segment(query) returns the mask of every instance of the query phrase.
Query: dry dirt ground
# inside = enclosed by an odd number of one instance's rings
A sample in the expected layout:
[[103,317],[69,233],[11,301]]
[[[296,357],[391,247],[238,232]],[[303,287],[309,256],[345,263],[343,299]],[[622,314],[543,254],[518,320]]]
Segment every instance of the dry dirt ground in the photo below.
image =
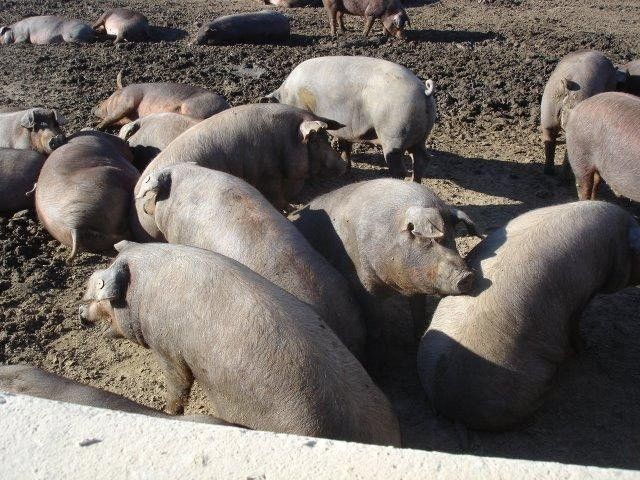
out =
[[[546,77],[563,54],[580,48],[593,48],[605,52],[618,64],[640,55],[640,4],[635,0],[502,0],[486,6],[473,0],[411,1],[407,7],[414,27],[406,43],[376,35],[368,39],[361,37],[362,19],[348,18],[349,34],[336,40],[329,37],[326,17],[322,9],[311,5],[289,10],[294,34],[288,43],[277,45],[189,46],[188,39],[201,23],[222,14],[263,8],[254,0],[148,0],[112,1],[9,0],[0,3],[0,25],[31,15],[53,13],[92,21],[106,8],[122,4],[144,11],[165,41],[117,46],[105,42],[86,46],[13,46],[0,48],[0,104],[57,107],[68,117],[70,132],[91,124],[91,108],[114,89],[116,73],[123,68],[126,82],[177,81],[198,84],[222,93],[234,105],[247,103],[275,89],[296,64],[310,57],[335,54],[376,56],[404,64],[422,78],[436,81],[439,122],[430,139],[433,155],[424,182],[447,201],[464,209],[485,229],[501,225],[528,209],[574,200],[574,189],[542,174],[542,152],[537,128],[538,106]],[[640,468],[640,289],[632,288],[614,295],[596,297],[581,321],[585,351],[563,364],[554,387],[535,416],[515,431],[504,433],[469,432],[432,413],[419,384],[415,368],[415,346],[408,340],[409,320],[403,302],[387,302],[388,328],[396,347],[379,382],[392,401],[401,421],[405,445],[410,448],[630,468]],[[93,270],[108,264],[108,256],[84,254],[70,267],[63,262],[67,252],[39,226],[33,214],[0,217],[0,363],[26,362],[116,392],[157,408],[163,407],[163,380],[150,353],[129,343],[104,340],[96,330],[81,329],[76,314],[84,283]],[[353,178],[315,183],[305,190],[298,203],[350,181],[385,176],[380,151],[358,148]],[[188,411],[208,412],[207,400],[196,390]],[[465,254],[477,240],[462,236],[459,245]],[[622,204],[638,215],[638,205]]]

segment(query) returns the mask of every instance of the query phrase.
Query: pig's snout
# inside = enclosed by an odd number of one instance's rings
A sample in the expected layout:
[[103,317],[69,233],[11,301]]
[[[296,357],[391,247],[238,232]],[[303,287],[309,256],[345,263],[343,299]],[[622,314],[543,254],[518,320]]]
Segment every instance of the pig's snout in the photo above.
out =
[[79,305],[78,314],[81,325],[85,326],[89,326],[93,324],[89,320],[89,306],[85,304]]
[[60,134],[49,139],[48,144],[49,149],[52,151],[66,143],[66,139],[64,135]]

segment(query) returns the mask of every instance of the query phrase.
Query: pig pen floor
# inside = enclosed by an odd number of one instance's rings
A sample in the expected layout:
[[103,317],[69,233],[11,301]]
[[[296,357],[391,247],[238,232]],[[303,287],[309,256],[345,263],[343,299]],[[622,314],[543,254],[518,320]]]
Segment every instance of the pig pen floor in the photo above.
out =
[[[114,90],[116,73],[123,68],[125,82],[178,81],[203,85],[221,93],[234,105],[250,102],[275,89],[295,65],[308,58],[325,55],[367,55],[393,60],[436,82],[439,121],[429,141],[433,154],[424,183],[435,190],[444,200],[465,210],[486,231],[529,209],[574,200],[574,189],[542,174],[542,150],[537,129],[538,105],[545,80],[560,56],[577,49],[592,48],[603,51],[619,64],[638,56],[640,43],[640,5],[634,0],[521,0],[499,0],[487,6],[473,0],[407,1],[413,28],[406,43],[376,35],[366,40],[360,34],[362,19],[346,18],[350,32],[337,40],[329,38],[325,13],[316,5],[289,10],[294,34],[288,43],[279,45],[189,46],[187,36],[196,32],[196,24],[222,14],[262,8],[259,2],[248,0],[157,0],[104,1],[10,0],[0,4],[0,24],[10,23],[28,15],[57,14],[91,21],[109,7],[126,5],[144,12],[167,42],[113,46],[109,43],[80,46],[67,45],[42,47],[22,45],[0,48],[3,77],[0,83],[0,105],[41,105],[60,109],[69,121],[70,132],[91,124],[91,107]],[[640,289],[632,288],[614,295],[595,298],[582,320],[583,351],[561,367],[554,386],[534,417],[515,431],[500,433],[467,431],[432,413],[421,389],[415,369],[415,352],[406,305],[398,299],[385,302],[387,332],[392,341],[385,370],[377,380],[392,401],[401,421],[405,446],[410,448],[626,468],[640,468]],[[70,268],[63,262],[67,252],[38,225],[33,213],[0,217],[0,363],[32,363],[60,374],[119,393],[156,408],[163,408],[163,379],[150,353],[129,343],[104,340],[97,329],[81,329],[76,314],[84,283],[93,270],[105,266],[111,260],[107,256],[82,254]],[[358,148],[351,178],[315,182],[306,188],[298,203],[347,183],[385,175],[381,153],[374,149]],[[206,400],[196,386],[188,411],[208,413]],[[461,235],[460,252],[467,253],[477,240]],[[639,206],[621,203],[638,215]],[[430,300],[432,310],[438,299]]]

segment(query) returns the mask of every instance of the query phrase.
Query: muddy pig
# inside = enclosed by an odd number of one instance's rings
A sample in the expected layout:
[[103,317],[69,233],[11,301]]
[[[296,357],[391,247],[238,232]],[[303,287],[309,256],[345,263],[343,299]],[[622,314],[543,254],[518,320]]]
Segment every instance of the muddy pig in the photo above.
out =
[[595,199],[602,178],[617,194],[640,202],[640,98],[626,93],[606,92],[592,97],[580,103],[572,112],[566,126],[567,157],[575,176],[579,200]]
[[166,82],[167,83],[146,83],[123,86],[121,73],[119,73],[116,82],[117,89],[110,97],[99,104],[93,111],[94,115],[101,119],[96,128],[101,129],[110,125],[123,125],[137,119],[153,113],[166,112],[178,113],[198,119],[207,118],[230,107],[223,97],[200,87],[190,85]]
[[125,41],[137,42],[149,40],[150,35],[148,19],[142,14],[125,8],[117,8],[105,12],[93,25],[93,29],[98,32],[104,32],[110,36],[115,36],[114,43],[119,43]]
[[296,228],[271,205],[256,189],[237,177],[191,164],[180,164],[157,170],[142,179],[137,197],[143,200],[143,211],[137,214],[150,217],[164,238],[170,243],[189,245],[211,250],[236,260],[313,307],[341,340],[359,359],[363,358],[365,336],[364,325],[357,304],[351,296],[345,279],[314,250]]
[[0,113],[0,148],[25,149],[32,149],[44,154],[49,154],[56,148],[65,143],[65,137],[61,127],[65,122],[64,118],[55,110],[39,108],[33,108],[25,110],[12,111]]
[[179,245],[121,242],[115,246],[121,252],[109,268],[95,272],[90,278],[80,315],[88,322],[106,322],[114,336],[123,337],[153,351],[165,372],[167,389],[167,411],[173,414],[183,412],[194,380],[203,388],[215,410],[216,417],[249,428],[284,433],[399,446],[400,436],[398,421],[390,404],[359,363],[311,307],[234,260],[207,250]]
[[346,14],[364,17],[365,21],[364,35],[368,36],[376,19],[380,19],[383,25],[383,30],[385,34],[400,38],[404,38],[405,25],[410,27],[410,20],[404,8],[401,0],[323,0],[323,3],[329,17],[331,32],[334,37],[337,33],[336,28],[339,25],[341,32],[346,33],[343,17]]
[[[154,170],[179,163],[192,162],[205,167],[226,172],[241,178],[258,189],[278,210],[290,210],[288,200],[299,193],[307,178],[328,174],[342,174],[345,167],[337,152],[332,149],[326,133],[327,129],[341,127],[338,123],[290,106],[274,104],[252,104],[229,109],[199,123],[174,140],[151,162],[143,173],[144,178]],[[140,239],[146,239],[145,231],[152,237],[157,238],[157,229],[152,222],[142,224],[143,231],[134,224],[134,233]],[[137,211],[141,213],[141,206],[137,201]],[[140,183],[135,187],[138,193]]]
[[83,22],[76,20],[68,20],[61,17],[49,15],[28,17],[9,26],[4,26],[0,27],[0,45],[5,45],[17,43],[46,44],[51,44],[68,42],[73,43],[85,43],[95,41],[95,33],[89,25]]
[[165,112],[161,113],[155,113],[138,119],[125,125],[120,129],[119,137],[127,141],[133,151],[135,159],[134,163],[139,170],[144,170],[151,160],[172,141],[189,128],[197,124],[200,120],[176,113]]
[[290,34],[290,25],[288,17],[275,11],[266,10],[258,12],[244,13],[219,17],[211,22],[202,26],[198,32],[194,44],[216,43],[257,42],[262,43],[273,41],[284,41],[288,39]]
[[618,85],[618,89],[631,94],[640,96],[640,60],[634,60],[619,68]]
[[370,297],[383,297],[395,294],[410,297],[415,330],[418,335],[423,332],[425,320],[425,294],[463,294],[472,287],[474,275],[457,252],[454,236],[456,223],[463,222],[471,232],[476,233],[476,227],[469,217],[460,210],[447,206],[426,186],[394,179],[378,179],[348,185],[319,197],[301,209],[291,214],[290,218],[311,244],[322,254],[345,276],[360,299],[369,321],[368,330],[372,341],[380,335],[380,326],[375,324],[375,312],[371,312]]
[[555,150],[557,137],[567,121],[569,112],[580,102],[596,94],[615,89],[617,84],[617,72],[611,61],[599,51],[580,51],[571,53],[562,58],[552,73],[544,89],[541,104],[541,122],[542,136],[545,152],[545,167],[544,172],[551,175],[555,173],[554,162]]
[[581,313],[595,294],[612,292],[640,283],[640,227],[630,215],[617,206],[603,202],[588,201],[572,203],[533,210],[514,219],[503,228],[492,232],[467,257],[468,264],[479,274],[476,286],[468,295],[442,299],[436,310],[431,325],[421,341],[418,353],[418,368],[422,384],[436,410],[475,429],[501,430],[517,425],[537,408],[562,362],[570,351],[571,344],[578,345],[578,324]]
[[127,225],[132,192],[139,175],[138,171],[131,163],[133,157],[127,144],[117,137],[100,132],[84,131],[72,135],[68,142],[50,155],[44,165],[39,176],[35,193],[36,211],[41,222],[53,237],[71,248],[70,261],[82,250],[97,251],[110,250],[115,243],[128,237],[129,231]]
[[211,424],[233,426],[229,423],[211,416],[203,415],[194,415],[172,416],[158,410],[144,406],[117,394],[97,388],[89,386],[30,365],[0,365],[0,392],[20,394],[63,402],[161,418]]
[[343,124],[343,128],[329,132],[340,140],[339,147],[343,152],[343,158],[350,163],[351,142],[364,142],[381,145],[386,162],[393,177],[402,178],[407,174],[402,157],[407,150],[413,158],[413,181],[421,182],[427,158],[425,143],[436,120],[436,105],[434,97],[434,81],[428,80],[424,83],[405,67],[385,60],[358,56],[338,56],[334,57],[320,57],[305,61],[296,67],[278,89],[265,97],[262,101],[279,102],[308,110],[317,115],[333,119]]
[[43,155],[37,152],[29,150],[8,149],[0,148],[0,212],[13,212],[24,209],[33,207],[33,197],[26,194],[31,191],[37,179],[45,159]]

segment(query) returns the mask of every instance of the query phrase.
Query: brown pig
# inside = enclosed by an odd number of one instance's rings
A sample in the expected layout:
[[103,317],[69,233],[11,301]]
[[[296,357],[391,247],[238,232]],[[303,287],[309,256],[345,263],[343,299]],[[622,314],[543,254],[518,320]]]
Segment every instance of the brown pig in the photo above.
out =
[[25,110],[9,111],[0,113],[0,148],[25,149],[32,149],[44,154],[48,154],[65,142],[65,137],[61,127],[65,122],[64,118],[55,110],[39,108],[32,108]]
[[114,43],[119,43],[125,41],[137,42],[149,40],[150,35],[148,19],[142,14],[125,8],[116,8],[105,12],[92,26],[95,31],[100,32],[104,31],[108,36],[115,36]]
[[[422,333],[425,320],[425,294],[463,294],[472,287],[474,275],[457,252],[454,236],[456,223],[462,222],[475,234],[477,229],[470,218],[460,210],[447,206],[426,186],[395,179],[378,179],[349,185],[316,198],[303,208],[291,214],[290,218],[310,243],[344,275],[360,299],[370,322],[375,320],[375,312],[370,311],[370,298],[398,294],[412,298],[412,311],[416,333]],[[373,340],[380,335],[379,326],[369,324],[368,331]]]
[[211,250],[236,260],[313,307],[341,340],[359,359],[363,358],[365,337],[364,324],[358,307],[344,278],[318,253],[309,244],[299,231],[262,196],[256,189],[237,177],[191,164],[178,164],[157,170],[142,179],[137,197],[142,199],[143,211],[138,214],[150,217],[162,235],[169,243],[189,245]]
[[178,417],[144,406],[117,394],[86,385],[30,365],[2,365],[0,369],[0,392],[21,394],[63,402],[162,418],[181,420],[223,425],[231,425],[226,422],[206,415],[187,415]]
[[595,294],[612,292],[640,283],[640,226],[626,211],[610,203],[589,201],[572,203],[533,210],[514,219],[503,228],[493,231],[467,256],[467,262],[478,274],[475,288],[466,295],[444,298],[437,307],[430,326],[421,341],[418,353],[418,369],[422,384],[434,408],[441,413],[474,429],[501,430],[515,426],[533,412],[540,404],[558,368],[577,341],[580,315]]
[[43,155],[37,152],[30,150],[6,149],[0,147],[0,212],[13,212],[24,209],[33,207],[33,198],[27,195],[32,189],[37,179],[45,159]]
[[36,211],[41,222],[52,236],[62,243],[71,247],[70,262],[80,250],[96,251],[109,250],[117,242],[128,237],[127,222],[132,192],[139,175],[139,171],[130,163],[133,159],[127,143],[117,137],[100,132],[82,131],[73,135],[68,142],[49,156],[40,173],[35,194]]
[[387,398],[375,385],[362,366],[328,327],[313,308],[232,259],[210,251],[179,245],[121,243],[115,246],[121,252],[109,268],[95,272],[89,280],[80,314],[86,321],[107,323],[113,336],[125,338],[153,351],[165,373],[167,389],[167,412],[174,414],[183,412],[194,380],[204,389],[218,418],[253,429],[368,443],[399,446],[400,436],[398,421]]
[[[278,104],[250,104],[229,109],[199,123],[174,140],[151,162],[143,173],[143,177],[160,168],[180,163],[192,162],[205,167],[229,173],[243,179],[255,187],[279,210],[289,210],[289,200],[300,192],[307,178],[326,174],[342,174],[347,167],[336,151],[332,149],[326,131],[330,128],[340,128],[341,124],[294,107]],[[133,230],[138,239],[158,238],[158,229],[151,221],[136,226],[134,218]],[[138,200],[136,208],[142,222],[141,206]],[[136,187],[136,193],[140,188],[140,182]]]
[[230,107],[222,96],[197,86],[169,82],[161,83],[146,83],[123,86],[121,73],[119,72],[116,83],[117,89],[110,97],[99,104],[93,111],[94,115],[102,119],[97,126],[98,130],[113,124],[120,126],[150,114],[161,112],[169,112],[178,113],[198,119],[204,119]]
[[567,157],[575,176],[580,200],[595,199],[602,178],[617,194],[640,202],[640,98],[626,93],[606,92],[592,97],[580,103],[572,112],[566,126]]
[[368,36],[376,19],[381,19],[384,33],[388,35],[403,38],[404,34],[405,26],[410,26],[410,20],[404,8],[401,0],[323,0],[323,3],[329,17],[330,22],[331,34],[335,36],[337,33],[336,28],[338,24],[342,33],[346,31],[344,24],[343,17],[346,14],[364,17],[365,21],[364,35]]
[[562,58],[552,73],[544,89],[541,104],[541,122],[542,136],[545,152],[545,167],[544,172],[551,175],[555,174],[554,161],[556,141],[568,118],[569,112],[580,102],[596,94],[615,89],[617,84],[617,72],[611,61],[604,55],[597,51],[577,51],[569,54]]

